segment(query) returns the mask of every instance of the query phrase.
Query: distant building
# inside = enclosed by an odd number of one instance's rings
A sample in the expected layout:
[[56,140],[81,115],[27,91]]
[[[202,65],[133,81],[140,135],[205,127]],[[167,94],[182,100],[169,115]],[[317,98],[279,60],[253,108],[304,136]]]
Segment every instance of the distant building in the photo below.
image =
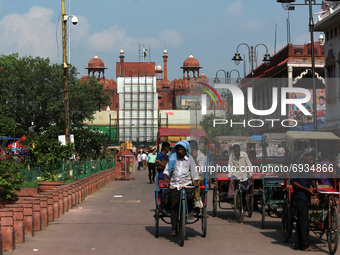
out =
[[142,144],[153,144],[157,141],[158,121],[158,98],[156,88],[157,84],[156,79],[155,66],[155,62],[125,62],[124,59],[125,58],[123,49],[120,53],[120,62],[116,63],[117,91],[119,98],[118,127],[119,134],[118,134],[120,142],[130,141],[137,142],[137,140]]
[[326,122],[320,130],[325,131],[331,131],[340,136],[340,79],[339,81],[340,75],[340,5],[337,1],[336,3],[326,2],[323,7],[323,13],[319,16],[316,24],[314,30],[324,32],[325,46],[325,61],[326,83]]

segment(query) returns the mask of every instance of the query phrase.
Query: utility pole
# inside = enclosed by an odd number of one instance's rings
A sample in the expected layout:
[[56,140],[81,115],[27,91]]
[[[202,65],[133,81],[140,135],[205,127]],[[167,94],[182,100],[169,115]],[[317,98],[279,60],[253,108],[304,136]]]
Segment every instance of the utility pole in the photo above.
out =
[[65,118],[65,141],[67,145],[69,142],[69,116],[68,111],[69,113],[68,107],[69,109],[68,100],[68,89],[67,78],[68,74],[67,55],[67,51],[66,46],[67,48],[66,41],[67,43],[66,32],[66,28],[67,18],[65,8],[65,0],[62,0],[62,37],[63,57],[63,65],[62,63],[63,71],[63,77],[64,97]]

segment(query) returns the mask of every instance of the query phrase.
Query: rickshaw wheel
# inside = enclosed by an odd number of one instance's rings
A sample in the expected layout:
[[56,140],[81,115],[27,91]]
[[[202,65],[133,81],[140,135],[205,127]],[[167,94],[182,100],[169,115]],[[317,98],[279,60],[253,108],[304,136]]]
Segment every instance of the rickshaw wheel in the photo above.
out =
[[330,226],[328,227],[327,234],[327,240],[330,253],[331,254],[335,254],[335,253],[337,249],[339,237],[339,214],[337,206],[332,206],[331,209],[329,217],[330,217]]
[[283,206],[282,217],[282,227],[283,239],[286,244],[291,236],[293,227],[293,221],[292,212],[288,202],[285,202]]
[[264,229],[265,225],[265,219],[266,207],[264,198],[262,196],[261,203],[261,229]]
[[202,237],[206,237],[207,229],[207,208],[206,206],[202,208]]
[[215,185],[213,192],[213,207],[212,216],[215,217],[216,217],[217,211],[217,188]]
[[179,237],[180,238],[179,242],[180,246],[184,246],[185,234],[186,216],[186,202],[183,198],[181,201],[180,224]]
[[252,215],[253,211],[254,198],[253,193],[253,189],[251,188],[249,192],[250,194],[249,196],[248,194],[248,199],[246,203],[247,203],[247,207],[248,215],[249,219]]
[[156,206],[155,215],[155,229],[156,227],[155,231],[155,235],[156,239],[158,237],[159,227],[159,210],[158,206]]
[[236,216],[237,221],[240,223],[243,221],[243,211],[242,200],[241,193],[239,189],[237,189],[236,191],[235,189],[234,200],[234,209]]

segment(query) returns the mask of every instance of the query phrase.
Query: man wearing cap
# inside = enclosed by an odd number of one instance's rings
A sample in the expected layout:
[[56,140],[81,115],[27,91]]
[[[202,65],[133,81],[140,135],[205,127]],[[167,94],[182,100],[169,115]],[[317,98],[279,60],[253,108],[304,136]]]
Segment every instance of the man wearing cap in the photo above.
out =
[[[181,190],[185,186],[190,186],[194,183],[195,186],[198,186],[199,175],[196,171],[196,166],[195,162],[193,158],[190,154],[190,146],[187,140],[183,140],[178,142],[171,151],[169,159],[169,162],[166,166],[163,173],[164,177],[164,184],[167,185],[170,181],[170,195],[171,217],[171,224],[172,230],[170,235],[173,236],[177,235],[177,224]],[[193,208],[192,189],[187,189],[186,194],[188,203],[189,211]]]

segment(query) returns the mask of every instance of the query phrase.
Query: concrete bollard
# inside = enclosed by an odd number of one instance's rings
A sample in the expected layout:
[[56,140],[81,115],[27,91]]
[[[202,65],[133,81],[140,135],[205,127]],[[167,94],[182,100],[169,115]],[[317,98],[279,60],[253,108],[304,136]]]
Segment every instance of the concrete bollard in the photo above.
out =
[[45,191],[47,192],[43,192],[39,193],[39,195],[43,195],[47,197],[47,206],[48,218],[48,222],[53,222],[54,220],[54,212],[53,195],[53,191]]
[[34,229],[33,210],[33,203],[30,201],[20,201],[15,204],[19,204],[23,206],[23,210],[24,220],[23,218],[24,226],[24,231],[25,235],[30,237],[34,236]]
[[47,196],[45,195],[36,195],[32,197],[34,198],[38,198],[40,202],[40,206],[41,224],[41,229],[45,229],[47,227],[48,223],[48,219]]
[[11,205],[5,205],[5,208],[11,209],[13,210],[13,214],[14,224],[13,224],[15,236],[15,243],[23,243],[25,242],[24,223],[24,210],[23,205],[19,204],[15,204]]
[[31,201],[33,205],[33,215],[34,227],[34,231],[41,231],[41,221],[40,204],[40,200],[39,198],[35,198],[31,197],[32,198],[25,198],[24,201]]
[[15,248],[15,244],[14,225],[13,210],[11,209],[3,208],[5,209],[0,209],[1,236],[2,242],[2,250],[5,251],[13,251]]

